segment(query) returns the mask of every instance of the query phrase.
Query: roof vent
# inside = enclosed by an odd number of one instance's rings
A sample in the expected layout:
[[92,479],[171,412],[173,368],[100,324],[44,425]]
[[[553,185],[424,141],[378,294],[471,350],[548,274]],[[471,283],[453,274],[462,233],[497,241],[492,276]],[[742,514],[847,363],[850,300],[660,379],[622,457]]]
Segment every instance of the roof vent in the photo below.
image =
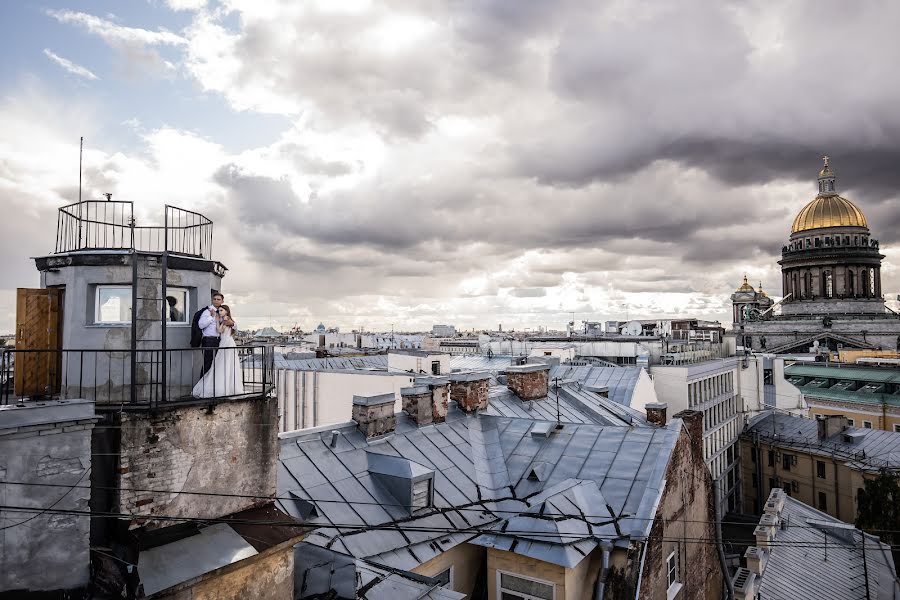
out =
[[739,568],[733,580],[733,585],[735,593],[735,598],[741,600],[750,600],[754,597],[756,584],[756,575],[746,568]]
[[366,451],[369,474],[400,504],[412,510],[433,506],[433,488],[434,470],[402,457]]
[[851,444],[855,444],[860,442],[867,432],[865,429],[860,430],[845,430],[843,433],[843,438],[844,442]]
[[330,437],[329,446],[332,448],[336,447],[340,434],[340,432],[336,430],[334,430],[330,432]]
[[530,470],[527,478],[529,481],[540,482],[545,481],[545,476],[547,471],[547,467],[546,463],[535,463]]
[[554,427],[554,424],[549,422],[538,422],[533,425],[531,432],[531,436],[534,438],[549,438],[552,431]]

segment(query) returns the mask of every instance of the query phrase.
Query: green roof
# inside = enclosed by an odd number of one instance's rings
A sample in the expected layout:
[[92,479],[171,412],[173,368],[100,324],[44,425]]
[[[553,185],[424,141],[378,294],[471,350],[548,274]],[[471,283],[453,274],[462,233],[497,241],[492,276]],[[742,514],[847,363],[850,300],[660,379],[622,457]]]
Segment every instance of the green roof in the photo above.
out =
[[900,407],[900,396],[890,394],[876,393],[861,393],[857,391],[850,391],[834,389],[813,388],[799,387],[805,398],[808,402],[812,398],[822,398],[822,399],[863,404],[874,406],[880,406],[883,404]]
[[900,384],[900,369],[879,367],[843,366],[831,366],[803,364],[796,363],[784,368],[785,378],[796,376],[826,378],[838,380],[847,380],[877,383],[893,383]]

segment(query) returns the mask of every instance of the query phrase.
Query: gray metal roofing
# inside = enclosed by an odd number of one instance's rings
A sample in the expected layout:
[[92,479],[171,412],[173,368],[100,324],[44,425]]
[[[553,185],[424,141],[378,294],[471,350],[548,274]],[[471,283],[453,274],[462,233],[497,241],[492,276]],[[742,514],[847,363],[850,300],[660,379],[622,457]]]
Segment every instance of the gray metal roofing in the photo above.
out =
[[642,367],[633,366],[613,367],[579,366],[558,365],[552,368],[550,375],[551,379],[570,380],[579,381],[585,386],[608,387],[609,391],[609,398],[622,405],[630,406],[634,390],[640,376]]
[[[812,453],[829,456],[835,451],[838,457],[844,457],[848,465],[855,468],[868,470],[883,467],[900,469],[900,433],[872,429],[849,427],[844,431],[824,439],[818,438],[818,426],[816,420],[770,411],[766,411],[755,417],[748,423],[747,432],[757,432],[765,439],[775,439],[780,446],[793,447],[807,450]],[[858,441],[850,443],[844,440],[843,433],[861,432],[865,434]]]
[[[578,384],[568,384],[559,386],[559,420],[565,423],[590,423],[602,425],[618,425],[647,424],[646,417],[642,412],[620,404],[583,388]],[[523,401],[505,386],[491,386],[489,394],[489,402],[484,414],[499,416],[557,421],[557,392],[552,385],[546,398],[529,401]]]
[[[863,563],[862,532],[852,527],[848,532],[853,538],[853,545],[830,536],[826,554],[823,542],[827,525],[819,529],[816,525],[831,523],[846,525],[840,521],[790,497],[786,497],[781,519],[787,518],[786,529],[776,528],[775,549],[769,555],[761,580],[760,598],[803,600],[819,600],[824,597],[845,599],[900,600],[900,590],[889,548],[870,535],[866,535],[865,569]],[[870,595],[866,594],[864,570],[868,569],[868,584]]]
[[[397,415],[397,432],[382,439],[367,441],[352,423],[282,437],[277,492],[282,498],[292,494],[315,503],[317,514],[306,523],[319,526],[305,541],[399,569],[410,569],[473,537],[487,526],[528,509],[530,497],[569,479],[593,481],[617,517],[622,531],[633,536],[647,536],[664,483],[665,470],[681,429],[680,419],[664,428],[569,424],[545,438],[529,435],[535,420],[462,414],[452,403],[445,423],[419,428],[401,413]],[[434,507],[410,514],[368,473],[367,451],[403,457],[434,471]],[[289,499],[278,502],[290,515],[298,512]],[[401,521],[402,530],[375,527]],[[329,428],[341,431],[332,448]],[[529,540],[529,531],[522,531],[519,538]]]
[[512,365],[512,357],[508,355],[496,355],[489,357],[486,355],[451,355],[450,360],[450,368],[453,370],[468,371],[466,370],[498,371],[503,370]]
[[342,357],[334,357],[290,360],[280,353],[276,353],[274,357],[274,367],[278,369],[301,370],[329,370],[340,369],[363,370],[375,369],[387,371],[388,366],[387,355],[381,355]]

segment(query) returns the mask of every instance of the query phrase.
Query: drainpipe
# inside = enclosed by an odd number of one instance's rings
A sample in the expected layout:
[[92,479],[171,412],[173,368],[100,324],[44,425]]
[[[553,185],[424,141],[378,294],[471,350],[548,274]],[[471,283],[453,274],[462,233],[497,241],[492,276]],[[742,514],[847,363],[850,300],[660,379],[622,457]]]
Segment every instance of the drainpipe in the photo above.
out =
[[611,544],[606,543],[601,545],[602,551],[602,558],[601,569],[596,582],[594,600],[603,600],[605,592],[605,587],[609,569],[609,563],[610,553],[612,548]]
[[727,591],[727,600],[734,600],[734,587],[729,573],[727,568],[722,538],[721,523],[722,519],[721,508],[721,491],[717,483],[714,483],[715,517],[716,544],[721,568]]

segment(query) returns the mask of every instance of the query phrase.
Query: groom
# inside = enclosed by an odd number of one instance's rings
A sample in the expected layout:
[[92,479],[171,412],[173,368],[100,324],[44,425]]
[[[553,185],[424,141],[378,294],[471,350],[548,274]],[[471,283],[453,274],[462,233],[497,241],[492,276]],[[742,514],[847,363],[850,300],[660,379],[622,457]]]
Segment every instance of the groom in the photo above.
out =
[[201,372],[201,377],[211,368],[219,343],[219,333],[217,327],[219,323],[218,310],[224,301],[224,295],[216,291],[212,296],[210,305],[198,311],[192,319],[192,347],[203,347],[203,368]]

